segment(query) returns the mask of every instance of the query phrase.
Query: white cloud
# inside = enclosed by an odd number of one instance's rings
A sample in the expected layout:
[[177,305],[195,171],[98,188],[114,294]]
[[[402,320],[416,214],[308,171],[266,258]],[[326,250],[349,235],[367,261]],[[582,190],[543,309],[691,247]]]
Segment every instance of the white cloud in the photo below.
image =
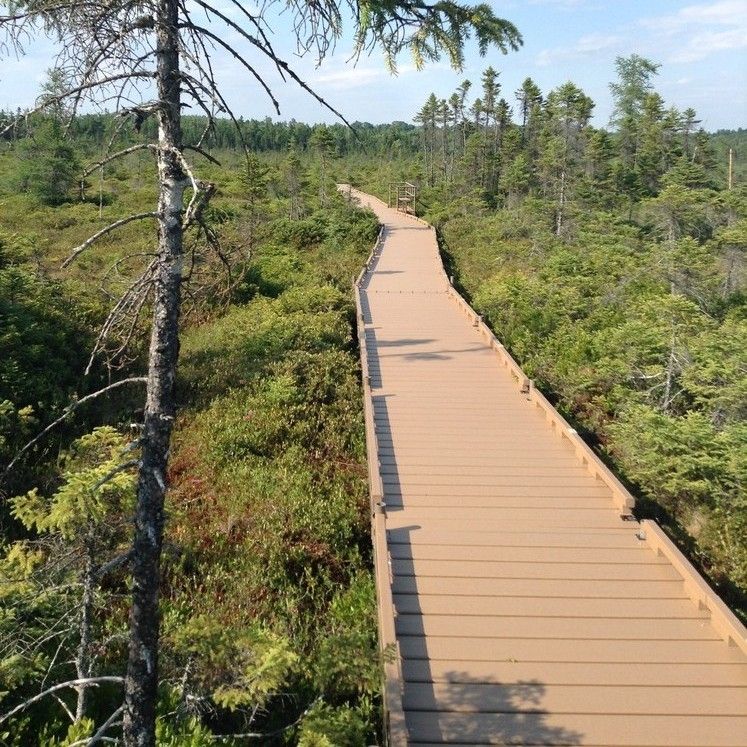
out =
[[685,6],[676,13],[641,20],[641,25],[651,28],[661,33],[675,33],[694,25],[731,25],[744,26],[747,18],[747,0],[720,0],[714,3]]
[[717,52],[747,48],[747,0],[718,0],[718,2],[686,6],[673,14],[642,19],[639,24],[654,34],[660,39],[667,39],[663,49],[666,61],[672,63],[690,63],[705,59]]
[[572,47],[560,47],[541,51],[536,59],[536,64],[542,67],[550,66],[559,62],[593,56],[616,48],[623,41],[618,35],[590,34],[579,38]]
[[367,85],[369,83],[386,75],[386,71],[381,68],[362,68],[350,66],[349,68],[313,75],[312,82],[323,84],[335,88],[347,88]]
[[592,34],[581,37],[570,47],[559,47],[542,50],[536,59],[536,65],[546,67],[562,62],[581,59],[613,52],[627,54],[634,51],[666,63],[690,63],[703,60],[718,52],[747,49],[747,0],[716,0],[718,2],[689,5],[672,14],[639,19],[635,26],[620,30],[615,34]]
[[714,52],[729,50],[747,49],[747,29],[734,29],[729,31],[715,32],[716,31],[698,33],[689,38],[684,46],[673,52],[668,58],[668,62],[679,63],[695,62],[704,59]]

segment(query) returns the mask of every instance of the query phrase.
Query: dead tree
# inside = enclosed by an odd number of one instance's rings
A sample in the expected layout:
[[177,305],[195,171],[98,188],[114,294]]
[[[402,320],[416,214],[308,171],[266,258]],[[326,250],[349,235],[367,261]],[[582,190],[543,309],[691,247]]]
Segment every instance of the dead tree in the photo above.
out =
[[[209,241],[211,234],[203,213],[216,187],[200,179],[188,161],[181,131],[182,106],[194,105],[206,115],[206,130],[194,149],[199,153],[217,115],[227,116],[239,127],[214,75],[212,59],[217,49],[233,58],[279,108],[270,87],[251,62],[253,54],[270,60],[284,81],[291,80],[342,119],[272,48],[269,9],[279,1],[270,0],[257,11],[236,0],[230,16],[207,0],[45,0],[6,1],[7,14],[0,16],[0,45],[18,51],[40,31],[56,35],[62,49],[55,65],[67,87],[62,93],[42,97],[39,110],[65,99],[73,117],[83,103],[92,101],[114,109],[138,130],[146,118],[155,117],[158,125],[158,142],[142,145],[155,153],[158,176],[158,201],[155,211],[127,216],[100,230],[72,253],[69,262],[100,239],[132,221],[153,220],[157,226],[157,248],[139,279],[118,300],[97,344],[97,349],[122,320],[143,309],[147,295],[152,319],[131,571],[133,583],[128,667],[125,681],[124,744],[141,747],[154,745],[158,671],[158,593],[168,454],[176,408],[174,388],[179,350],[179,326],[185,265],[184,236],[187,231],[202,231]],[[505,52],[517,48],[522,39],[513,25],[495,16],[488,5],[470,6],[451,1],[403,0],[393,3],[348,0],[288,1],[280,4],[288,9],[299,53],[313,53],[320,63],[341,34],[343,15],[352,17],[356,56],[380,46],[392,71],[399,51],[410,49],[418,66],[446,55],[455,69],[462,66],[464,45],[472,33],[483,55],[492,43]],[[238,47],[226,42],[221,25],[242,41]],[[131,148],[107,155],[106,162],[129,155]]]

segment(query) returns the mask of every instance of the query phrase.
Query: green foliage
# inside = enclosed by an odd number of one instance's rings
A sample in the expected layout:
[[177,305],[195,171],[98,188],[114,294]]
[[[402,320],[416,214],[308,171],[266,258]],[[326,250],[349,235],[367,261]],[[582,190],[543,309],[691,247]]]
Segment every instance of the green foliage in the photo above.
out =
[[333,707],[323,702],[314,706],[304,720],[298,743],[299,747],[335,747],[339,745],[348,745],[352,747],[364,747],[367,743],[368,728],[366,714],[362,714],[359,710],[348,706]]
[[[35,259],[35,242],[29,238],[0,231],[0,465],[8,464],[21,447],[69,401],[79,382],[79,377],[85,365],[88,344],[93,335],[92,323],[98,315],[88,295],[50,277]],[[25,476],[18,472],[10,475],[9,489],[25,489],[34,478],[33,470]]]
[[388,65],[392,70],[396,69],[396,55],[405,48],[410,51],[415,65],[419,70],[427,62],[438,60],[444,55],[455,69],[462,69],[465,37],[474,32],[480,53],[484,56],[492,44],[505,53],[510,49],[517,50],[522,43],[521,35],[511,23],[495,16],[490,6],[484,3],[472,6],[450,1],[442,2],[432,6],[419,0],[413,4],[394,8],[401,20],[411,15],[415,30],[410,31],[410,23],[393,22],[391,16],[393,8],[390,4],[379,2],[366,2],[360,5],[356,38],[356,53],[379,45],[385,52]]
[[[0,565],[0,689],[10,693],[11,704],[33,689],[38,680],[68,679],[94,674],[94,664],[105,662],[111,654],[110,648],[125,620],[116,605],[110,606],[113,588],[111,578],[106,579],[108,587],[103,589],[106,565],[127,545],[136,478],[123,453],[129,450],[126,438],[111,427],[101,427],[75,441],[61,460],[58,488],[46,497],[37,489],[10,500],[12,512],[30,533],[32,538],[13,542],[4,547]],[[14,720],[13,726],[28,737],[44,723],[48,740],[40,739],[39,744],[67,745],[91,733],[93,722],[85,719],[66,730],[50,717],[58,708],[43,701],[32,709],[34,720],[25,725],[23,719]]]
[[[223,186],[208,215],[223,237],[245,246],[244,274],[226,310],[205,291],[198,292],[184,338],[179,387],[183,405],[171,466],[164,604],[163,684],[158,726],[159,745],[215,745],[213,732],[280,732],[275,740],[310,745],[367,745],[375,741],[379,679],[365,486],[364,445],[349,285],[377,235],[374,215],[350,208],[331,188],[332,180],[356,182],[385,197],[389,181],[418,181],[426,215],[440,225],[454,274],[522,363],[598,441],[648,500],[643,509],[686,529],[713,578],[746,586],[746,444],[745,207],[739,134],[716,137],[717,165],[693,112],[669,110],[650,85],[657,66],[632,57],[621,71],[616,132],[597,130],[587,123],[594,102],[572,83],[544,95],[529,78],[518,93],[520,122],[511,122],[496,70],[485,71],[478,101],[468,102],[469,80],[447,101],[429,96],[417,129],[410,124],[357,125],[358,140],[345,127],[247,121],[240,128],[256,154],[247,160],[233,152],[239,136],[220,120],[208,140],[227,167],[206,171]],[[100,313],[91,280],[128,252],[149,250],[149,228],[134,223],[87,255],[65,283],[56,278],[61,258],[115,213],[148,209],[152,201],[150,160],[137,156],[105,171],[105,205],[64,203],[73,195],[55,175],[54,194],[17,192],[19,170],[29,190],[47,173],[64,175],[76,157],[46,124],[34,132],[45,158],[32,165],[30,142],[0,157],[2,200],[0,247],[0,464],[74,392]],[[94,529],[103,563],[126,546],[133,476],[128,470],[97,486],[120,462],[125,441],[113,431],[100,431],[75,444],[59,465],[46,465],[44,488],[12,501],[24,541],[6,541],[0,573],[0,687],[9,706],[49,677],[67,676],[79,638],[73,626],[29,652],[28,644],[78,608],[86,539]],[[116,572],[96,590],[94,634],[103,642],[97,667],[119,672],[126,586]],[[61,710],[50,701],[13,723],[17,745],[38,737],[57,745],[73,739]],[[78,150],[99,151],[112,120],[108,115],[86,115],[74,125]],[[441,5],[447,37],[412,44],[421,59],[450,42],[451,8]],[[722,193],[726,145],[737,147],[737,189]],[[185,136],[194,143],[205,125],[201,117],[184,117]],[[102,690],[89,730],[119,694]],[[71,552],[74,562],[63,568],[48,563]],[[124,146],[140,137],[123,128]],[[473,8],[489,32],[492,18]],[[367,6],[363,23],[377,22]]]
[[[735,305],[722,320],[712,315],[723,307],[724,272],[719,245],[686,235],[672,241],[665,230],[661,241],[645,241],[627,225],[593,213],[577,220],[574,240],[556,243],[539,227],[530,228],[534,241],[507,240],[491,232],[491,218],[472,220],[469,229],[460,219],[446,224],[444,234],[462,281],[473,295],[476,304],[529,373],[559,396],[561,404],[586,426],[595,429],[629,479],[638,484],[645,495],[662,506],[696,538],[704,561],[715,577],[744,585],[746,564],[741,551],[744,507],[739,497],[744,485],[732,465],[744,446],[734,428],[744,420],[747,397],[743,386],[746,379],[744,312],[737,293],[728,297]],[[703,198],[682,186],[682,203],[688,205]],[[682,224],[677,233],[698,232],[697,226]],[[714,201],[705,209],[714,211]]]
[[[275,244],[291,225],[282,219],[266,227],[268,243],[258,248],[251,265],[252,300],[185,336],[181,371],[183,391],[199,406],[177,432],[178,446],[172,462],[171,537],[182,549],[182,557],[168,572],[170,591],[164,605],[168,645],[164,667],[176,681],[186,669],[184,691],[196,699],[208,698],[239,731],[249,728],[245,714],[260,706],[262,715],[251,722],[251,731],[272,731],[288,725],[321,695],[330,708],[333,744],[365,744],[371,737],[379,679],[375,632],[375,597],[369,569],[363,436],[357,361],[352,349],[350,279],[370,249],[376,228],[369,215],[338,204],[328,213],[311,216],[315,230],[281,253]],[[284,288],[270,287],[268,268],[280,259],[292,262],[292,271],[276,273]]]
[[[744,606],[747,564],[743,550],[745,521],[744,480],[737,464],[743,444],[747,374],[744,301],[747,288],[744,188],[718,192],[725,182],[714,177],[713,153],[693,111],[668,108],[652,86],[658,66],[635,55],[617,60],[619,80],[613,84],[615,133],[607,133],[587,126],[593,102],[571,82],[557,88],[544,98],[531,80],[516,94],[521,104],[521,124],[499,125],[490,103],[498,94],[485,88],[495,78],[485,72],[482,97],[474,101],[468,118],[463,112],[467,85],[455,92],[451,119],[440,121],[438,99],[431,95],[416,119],[422,124],[423,165],[420,194],[426,218],[437,222],[450,270],[527,372],[558,401],[560,407],[593,436],[645,498],[640,510],[679,527],[680,537],[688,534],[698,560],[720,587],[736,589],[729,600]],[[364,186],[386,197],[384,168],[365,176]]]
[[717,425],[729,422],[747,421],[747,319],[735,313],[729,315],[717,329],[703,333],[693,340],[691,347],[692,359],[690,364],[683,372],[683,385],[692,398],[695,405],[707,415]]
[[673,512],[692,535],[699,539],[702,550],[715,573],[724,576],[743,588],[747,587],[747,552],[744,541],[747,530],[747,502],[744,489],[746,476],[743,456],[747,449],[747,429],[742,421],[720,429],[701,412],[689,412],[682,416],[672,417],[643,406],[638,406],[625,411],[618,421],[608,426],[612,439],[610,447],[628,476],[638,484],[646,495]]
[[40,495],[36,487],[25,495],[11,499],[11,512],[29,531],[33,530],[38,534],[58,533],[63,540],[70,540],[107,520],[112,513],[129,514],[133,506],[135,479],[132,470],[122,469],[123,464],[128,464],[123,455],[127,448],[126,440],[114,428],[105,426],[97,429],[75,441],[64,463],[63,483],[49,501]]
[[20,165],[19,172],[19,187],[33,195],[47,205],[59,205],[69,200],[78,182],[81,169],[77,154],[70,142],[63,139],[60,124],[56,119],[38,129],[31,140],[24,140],[19,148]]
[[181,653],[199,662],[199,686],[208,690],[216,704],[229,710],[248,705],[264,707],[271,696],[279,692],[299,657],[291,649],[289,641],[256,624],[239,631],[227,626],[210,615],[201,614],[182,622],[174,632],[172,642],[175,654]]

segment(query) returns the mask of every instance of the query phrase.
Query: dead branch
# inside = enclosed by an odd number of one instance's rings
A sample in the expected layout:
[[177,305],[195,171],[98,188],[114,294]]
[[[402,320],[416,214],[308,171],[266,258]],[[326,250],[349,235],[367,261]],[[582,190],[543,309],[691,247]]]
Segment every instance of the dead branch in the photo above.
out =
[[82,244],[75,248],[60,267],[65,268],[70,264],[83,252],[101,238],[122,226],[134,221],[149,218],[158,218],[160,213],[152,211],[132,215],[114,222],[96,233],[90,237]]
[[88,176],[98,169],[115,160],[131,153],[146,149],[154,151],[156,150],[156,145],[149,143],[144,143],[135,145],[113,154],[87,167],[82,173],[82,179]]
[[112,469],[93,486],[92,491],[96,491],[97,490],[108,482],[121,472],[125,471],[134,467],[138,466],[139,462],[138,460],[130,460]]
[[278,102],[268,85],[247,60],[229,44],[212,32],[205,28],[191,22],[182,25],[182,27],[194,32],[198,33],[210,39],[231,54],[255,79],[261,86],[270,99],[277,114],[280,115],[280,107]]
[[190,150],[196,152],[201,155],[209,161],[215,165],[220,166],[222,165],[220,161],[204,150],[198,146],[184,146],[184,150]]
[[28,699],[6,713],[0,716],[0,724],[1,724],[45,697],[60,690],[68,688],[75,688],[83,686],[97,686],[102,683],[116,683],[120,684],[124,682],[124,678],[119,676],[102,676],[72,680],[62,683],[53,686]]
[[71,404],[64,410],[63,414],[46,427],[22,448],[4,470],[2,474],[3,479],[7,475],[23,455],[27,451],[37,443],[49,432],[62,422],[74,411],[84,404],[102,395],[127,384],[136,383],[147,383],[147,377],[130,377],[113,383],[94,392],[85,396]]
[[129,563],[131,556],[131,552],[127,552],[119,555],[101,566],[93,573],[96,580],[99,580],[113,571]]
[[[270,48],[266,47],[255,37],[245,31],[241,26],[209,4],[203,0],[193,0],[196,4],[218,17],[227,25],[271,60],[277,66],[287,73],[300,87],[308,93],[323,106],[331,112],[353,131],[354,129],[348,120],[295,73],[288,63],[277,56]],[[195,30],[200,29],[194,23]],[[236,54],[232,48],[231,53]]]
[[278,736],[300,724],[301,722],[321,699],[321,697],[316,697],[307,707],[292,723],[273,731],[264,733],[258,732],[251,732],[220,735],[214,735],[210,738],[215,741],[221,741],[231,739],[239,739],[243,738],[254,739],[267,739]]
[[[237,0],[229,0],[249,21],[255,28],[262,39],[262,41],[273,58],[277,57],[271,44],[261,25],[255,17],[251,15],[243,5]],[[286,82],[286,78],[282,69],[276,62],[276,68],[283,82]]]
[[73,88],[69,89],[62,94],[45,97],[44,102],[29,110],[18,117],[14,118],[13,122],[0,130],[0,136],[4,135],[15,127],[16,123],[21,119],[46,108],[51,104],[61,102],[77,93],[103,86],[119,81],[137,79],[154,79],[156,74],[153,72],[129,72],[124,74],[109,76],[99,80],[89,82]]
[[119,725],[116,721],[119,716],[123,713],[124,705],[116,709],[95,733],[89,738],[85,738],[74,742],[68,747],[81,747],[84,745],[88,747],[102,741],[109,741],[116,742],[116,740],[104,736],[109,729]]
[[68,706],[60,696],[55,693],[51,695],[58,703],[65,712],[72,724],[76,721],[75,716],[72,712]]
[[[111,331],[134,309],[136,310],[135,322],[140,311],[145,302],[153,280],[153,276],[158,258],[154,258],[142,274],[134,281],[130,285],[121,296],[108,315],[102,326],[93,348],[85,371],[85,375],[89,374],[96,356]],[[130,333],[134,332],[134,322],[130,329]]]

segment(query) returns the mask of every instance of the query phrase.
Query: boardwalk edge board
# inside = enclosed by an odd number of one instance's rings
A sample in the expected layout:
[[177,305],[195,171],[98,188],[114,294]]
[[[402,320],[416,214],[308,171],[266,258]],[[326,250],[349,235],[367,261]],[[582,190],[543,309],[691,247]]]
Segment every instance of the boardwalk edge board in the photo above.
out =
[[362,372],[365,435],[368,458],[368,475],[372,537],[378,614],[378,629],[384,679],[382,695],[384,715],[384,732],[388,743],[394,747],[409,743],[402,701],[402,692],[404,679],[401,668],[401,656],[395,630],[395,619],[392,591],[392,578],[386,532],[383,482],[376,456],[378,452],[365,334],[365,320],[362,309],[360,286],[382,247],[385,234],[385,226],[381,225],[375,244],[360,273],[353,283],[356,306],[356,319]]
[[[438,275],[443,282],[443,292],[454,300],[457,306],[496,354],[500,364],[507,369],[520,393],[540,411],[553,434],[570,445],[581,467],[611,492],[614,505],[623,521],[628,522],[640,546],[648,547],[657,557],[670,564],[683,583],[684,592],[711,624],[719,639],[747,655],[747,629],[727,607],[659,526],[651,520],[637,521],[631,513],[635,503],[633,496],[570,425],[538,390],[483,320],[457,291],[446,274],[439,253]],[[382,252],[388,227],[382,222],[375,244],[358,277],[353,280],[357,328],[361,362],[372,535],[378,610],[379,641],[382,655],[383,677],[384,730],[387,744],[394,747],[411,743],[405,713],[405,678],[403,674],[403,657],[397,635],[396,616],[393,594],[395,579],[387,535],[387,518],[384,500],[387,470],[379,463],[379,448],[372,388],[378,385],[372,378],[372,368],[369,362],[363,295],[370,274],[374,271]],[[346,184],[337,186],[350,197],[380,204],[383,209],[388,207],[383,201],[359,191]],[[430,229],[434,244],[438,246],[435,229],[420,218],[406,213],[398,213]]]

